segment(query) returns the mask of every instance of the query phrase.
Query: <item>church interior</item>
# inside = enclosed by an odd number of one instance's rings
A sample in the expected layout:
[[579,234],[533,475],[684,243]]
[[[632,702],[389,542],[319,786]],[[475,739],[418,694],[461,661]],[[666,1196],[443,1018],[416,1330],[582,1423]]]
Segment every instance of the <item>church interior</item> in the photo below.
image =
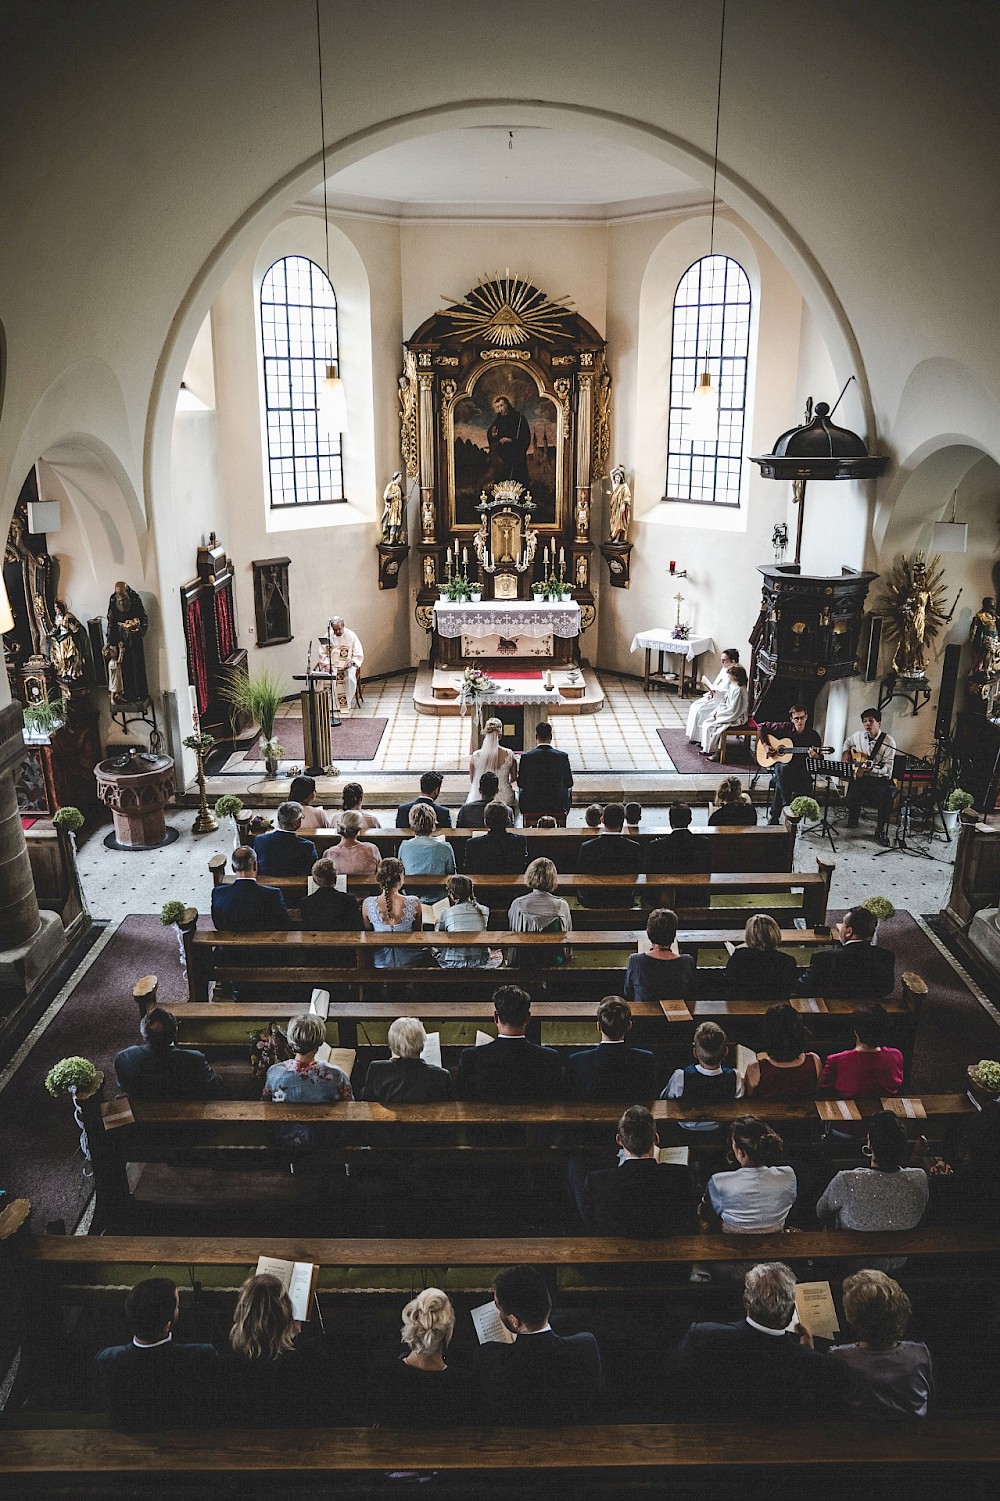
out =
[[[575,1496],[835,1493],[852,1474],[928,1495],[985,1496],[999,1455],[1000,1219],[1000,340],[995,297],[998,16],[984,3],[625,0],[618,6],[348,6],[341,0],[0,0],[0,531],[5,541],[0,617],[0,1268],[0,1475],[10,1496],[206,1495],[223,1482],[248,1494],[369,1496],[410,1481],[464,1495]],[[487,1085],[489,1058],[517,1050],[552,1079]],[[895,1333],[866,1333],[864,1294],[892,1302]],[[286,1328],[248,1336],[255,1297]],[[782,1213],[760,1209],[782,1173],[794,1186]],[[582,1084],[625,1054],[617,1084]]]

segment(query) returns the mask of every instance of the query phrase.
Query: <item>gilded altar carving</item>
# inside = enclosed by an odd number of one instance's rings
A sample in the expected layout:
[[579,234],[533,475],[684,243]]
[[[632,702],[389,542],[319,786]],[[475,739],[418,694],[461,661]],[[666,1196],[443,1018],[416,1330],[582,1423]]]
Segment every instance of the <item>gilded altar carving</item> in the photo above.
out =
[[404,374],[399,377],[400,431],[400,449],[407,477],[412,478],[418,474],[417,386],[416,373],[416,361],[413,354],[407,353],[404,360]]
[[611,444],[611,407],[612,383],[610,374],[605,367],[598,378],[594,393],[595,403],[592,469],[592,478],[600,480],[606,476]]
[[562,410],[563,418],[563,436],[566,441],[571,437],[571,405],[570,401],[571,381],[565,377],[560,377],[553,382],[553,388]]

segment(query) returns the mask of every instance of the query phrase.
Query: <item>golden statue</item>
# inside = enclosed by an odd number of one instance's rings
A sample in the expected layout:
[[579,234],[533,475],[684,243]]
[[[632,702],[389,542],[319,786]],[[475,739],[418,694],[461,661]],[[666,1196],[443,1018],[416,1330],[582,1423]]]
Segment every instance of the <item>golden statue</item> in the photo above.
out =
[[623,543],[627,540],[632,508],[632,498],[624,467],[619,465],[612,470],[611,478],[612,490],[609,506],[609,522],[610,538],[612,542]]
[[891,670],[902,678],[921,680],[926,676],[925,650],[937,634],[945,620],[943,575],[940,559],[935,557],[926,562],[922,553],[917,553],[912,560],[902,556],[885,579],[886,597],[880,606],[888,617],[887,636],[895,644]]
[[57,678],[63,684],[84,681],[88,675],[88,666],[84,641],[84,628],[62,600],[56,600],[54,610],[55,622],[52,629],[48,634],[48,654]]
[[403,494],[400,471],[394,472],[383,493],[383,510],[381,519],[382,541],[386,544],[399,544],[403,539]]

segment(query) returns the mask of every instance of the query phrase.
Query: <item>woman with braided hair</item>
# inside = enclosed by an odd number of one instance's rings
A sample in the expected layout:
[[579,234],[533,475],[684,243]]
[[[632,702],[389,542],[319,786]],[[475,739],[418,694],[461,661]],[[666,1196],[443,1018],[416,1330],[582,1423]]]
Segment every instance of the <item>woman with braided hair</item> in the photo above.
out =
[[[366,897],[362,905],[362,916],[366,930],[379,933],[406,933],[420,930],[422,923],[421,899],[401,892],[405,872],[401,861],[396,858],[387,858],[380,861],[374,874],[380,888],[379,895]],[[375,968],[412,966],[429,962],[426,949],[414,947],[387,947],[375,951],[374,964]]]

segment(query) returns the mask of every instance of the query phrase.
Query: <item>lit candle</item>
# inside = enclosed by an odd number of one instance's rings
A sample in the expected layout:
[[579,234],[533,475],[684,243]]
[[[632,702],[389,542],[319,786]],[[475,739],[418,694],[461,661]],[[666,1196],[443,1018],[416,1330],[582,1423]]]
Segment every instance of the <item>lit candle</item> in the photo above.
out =
[[559,553],[559,562],[561,567],[564,567],[565,561],[565,557],[564,548],[560,546]]
[[676,564],[675,560],[671,560],[669,564],[669,571],[671,575],[674,575],[676,571]]

